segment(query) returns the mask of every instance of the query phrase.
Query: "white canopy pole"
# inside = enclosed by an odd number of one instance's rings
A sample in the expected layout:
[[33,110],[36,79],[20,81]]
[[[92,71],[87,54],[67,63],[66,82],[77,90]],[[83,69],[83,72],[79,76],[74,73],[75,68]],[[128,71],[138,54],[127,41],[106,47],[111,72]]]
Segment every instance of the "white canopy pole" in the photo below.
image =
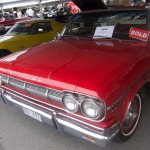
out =
[[4,14],[3,5],[4,4],[0,4],[1,12],[2,10],[2,16]]
[[40,18],[43,18],[43,12],[41,2],[43,0],[38,0],[40,9]]

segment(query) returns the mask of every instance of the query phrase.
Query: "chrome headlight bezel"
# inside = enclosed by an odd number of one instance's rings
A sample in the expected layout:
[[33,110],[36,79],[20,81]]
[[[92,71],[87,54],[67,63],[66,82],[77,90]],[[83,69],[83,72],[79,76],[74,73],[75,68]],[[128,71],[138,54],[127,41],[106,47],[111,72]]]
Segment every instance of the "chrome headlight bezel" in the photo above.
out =
[[[84,100],[81,104],[81,110],[84,115],[88,118],[93,120],[102,119],[104,117],[105,113],[105,107],[104,103],[100,100],[96,100],[91,98],[88,98]],[[94,117],[93,117],[89,115],[88,114],[84,109],[84,107],[86,103],[90,103],[97,109],[96,112],[97,110],[97,115]],[[93,109],[92,107],[91,109]]]
[[[79,104],[78,104],[77,100],[73,94],[69,93],[70,94],[65,94],[62,99],[62,103],[65,109],[70,112],[72,113],[76,113],[77,112],[79,108]],[[67,98],[70,97],[70,100],[74,100],[72,102],[74,101],[74,103],[76,106],[74,107],[77,107],[73,110],[69,109],[67,106],[65,100],[66,102],[66,98]]]
[[[72,92],[68,93],[70,92],[67,93],[63,96],[62,101],[63,106],[67,112],[71,113],[77,116],[79,116],[85,119],[93,121],[100,121],[104,120],[104,119],[106,115],[106,106],[105,101],[101,100],[101,99],[85,95],[77,93],[70,93]],[[89,102],[95,106],[97,112],[98,112],[96,116],[92,117],[87,114],[84,110],[84,104],[87,102]],[[66,96],[71,96],[71,99],[72,97],[74,101],[77,105],[76,109],[72,111],[67,108],[65,104],[64,100]]]

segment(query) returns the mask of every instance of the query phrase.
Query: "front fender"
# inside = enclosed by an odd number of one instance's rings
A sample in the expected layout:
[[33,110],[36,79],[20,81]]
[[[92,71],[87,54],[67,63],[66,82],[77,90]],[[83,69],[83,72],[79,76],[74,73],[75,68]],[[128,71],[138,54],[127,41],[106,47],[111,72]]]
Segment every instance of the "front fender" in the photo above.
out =
[[120,119],[120,124],[122,124],[122,122],[123,122],[128,108],[131,101],[134,97],[136,93],[138,93],[143,87],[144,89],[144,87],[148,81],[146,80],[144,79],[146,78],[142,78],[137,84],[136,82],[136,85],[132,88],[124,99],[124,101],[122,107],[122,111]]

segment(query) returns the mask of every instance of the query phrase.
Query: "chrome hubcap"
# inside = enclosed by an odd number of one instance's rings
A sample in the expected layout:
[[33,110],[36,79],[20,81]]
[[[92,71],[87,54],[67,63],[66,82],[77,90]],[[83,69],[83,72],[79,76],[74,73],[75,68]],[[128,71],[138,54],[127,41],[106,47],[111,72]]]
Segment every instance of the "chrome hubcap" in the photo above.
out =
[[136,127],[138,123],[141,112],[141,99],[139,95],[137,93],[131,102],[129,106],[128,110],[126,114],[125,119],[122,125],[121,130],[123,134],[123,135],[128,136],[131,134],[132,134]]

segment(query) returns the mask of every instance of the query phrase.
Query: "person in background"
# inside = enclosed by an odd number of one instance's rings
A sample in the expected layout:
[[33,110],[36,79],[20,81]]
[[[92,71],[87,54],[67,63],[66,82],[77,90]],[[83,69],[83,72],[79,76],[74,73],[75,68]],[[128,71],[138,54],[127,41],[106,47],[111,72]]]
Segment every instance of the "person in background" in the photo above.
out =
[[150,8],[150,0],[146,0],[145,4],[145,8]]
[[71,15],[72,13],[71,12],[71,8],[72,7],[68,6],[68,3],[64,3],[63,7],[64,9],[64,15]]
[[27,17],[26,14],[26,9],[24,7],[22,10],[21,8],[22,17]]
[[14,17],[18,18],[17,17],[17,11],[15,9],[13,13]]
[[3,16],[1,12],[0,14],[0,19],[1,21]]
[[71,9],[71,13],[74,14],[80,12],[80,10],[71,0],[68,4],[68,5]]
[[35,14],[31,7],[27,9],[26,13],[28,17],[33,18]]
[[20,18],[22,18],[22,13],[20,9],[18,9],[17,13],[17,17]]

